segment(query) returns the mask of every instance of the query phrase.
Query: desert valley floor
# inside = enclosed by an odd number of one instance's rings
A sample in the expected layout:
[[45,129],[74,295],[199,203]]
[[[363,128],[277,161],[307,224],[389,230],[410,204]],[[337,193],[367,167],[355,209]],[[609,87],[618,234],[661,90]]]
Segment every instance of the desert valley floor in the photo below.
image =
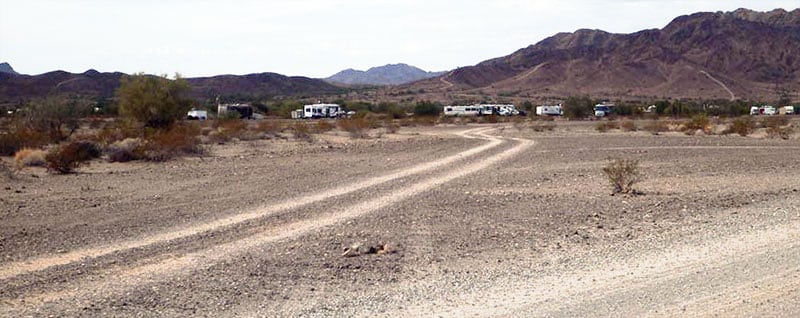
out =
[[[209,156],[183,158],[164,163],[111,163],[96,161],[71,175],[53,175],[40,168],[26,168],[3,180],[0,189],[0,317],[99,316],[166,317],[267,317],[550,316],[554,317],[661,316],[800,316],[800,138],[780,139],[676,133],[620,132],[598,133],[590,122],[562,122],[552,131],[538,132],[505,124],[465,125],[405,128],[377,139],[351,139],[331,132],[306,142],[277,139],[236,142],[213,146]],[[645,177],[636,187],[642,194],[613,196],[602,169],[613,158],[638,159]],[[380,249],[346,258],[344,249],[355,244]]]

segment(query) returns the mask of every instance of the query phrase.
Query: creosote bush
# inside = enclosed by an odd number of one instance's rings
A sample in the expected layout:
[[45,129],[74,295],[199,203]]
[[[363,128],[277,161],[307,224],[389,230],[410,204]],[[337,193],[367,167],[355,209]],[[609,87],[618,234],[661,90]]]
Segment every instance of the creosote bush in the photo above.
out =
[[291,132],[293,137],[298,140],[302,140],[306,141],[311,142],[313,141],[313,137],[311,134],[311,129],[308,124],[304,121],[297,121],[291,125]]
[[77,168],[92,159],[100,157],[101,152],[97,145],[89,141],[79,141],[68,143],[53,149],[46,154],[45,158],[46,164],[49,171],[63,174],[72,173]]
[[167,161],[173,158],[183,155],[205,155],[208,150],[199,142],[200,128],[198,125],[187,125],[174,125],[167,129],[158,129],[148,135],[141,147],[141,154],[144,159],[154,161]]
[[755,124],[750,117],[740,117],[735,119],[734,119],[725,131],[723,131],[723,134],[728,134],[735,133],[741,136],[746,136],[752,133],[755,129]]
[[46,161],[45,159],[47,152],[43,150],[39,149],[23,148],[14,155],[14,159],[15,163],[18,168],[26,167],[37,166],[41,167],[46,165]]
[[639,171],[638,160],[630,159],[616,159],[604,166],[603,171],[613,188],[613,194],[620,193],[636,193],[633,187],[636,183],[640,182],[642,178],[641,172]]
[[645,124],[644,130],[645,130],[655,135],[657,135],[662,132],[665,132],[669,131],[669,126],[667,122],[661,120],[656,118],[657,119],[650,120],[646,126]]
[[701,130],[707,134],[711,132],[711,123],[708,117],[704,114],[699,114],[694,116],[683,124],[683,131],[687,134],[694,134],[697,130]]
[[373,123],[366,116],[362,116],[348,119],[342,119],[337,122],[338,127],[342,130],[349,133],[352,138],[366,138],[369,136],[368,132]]

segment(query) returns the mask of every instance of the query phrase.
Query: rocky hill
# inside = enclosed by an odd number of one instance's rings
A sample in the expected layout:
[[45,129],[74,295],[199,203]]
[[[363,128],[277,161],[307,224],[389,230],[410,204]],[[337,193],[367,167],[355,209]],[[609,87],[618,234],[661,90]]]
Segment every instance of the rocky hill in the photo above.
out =
[[411,88],[423,88],[427,91],[450,94],[476,92],[506,96],[565,96],[586,94],[600,98],[664,98],[745,99],[774,100],[780,95],[787,95],[794,100],[800,99],[800,9],[789,12],[780,9],[769,12],[758,12],[742,9],[733,12],[699,13],[678,17],[662,29],[646,30],[631,34],[613,34],[598,30],[581,30],[571,33],[561,33],[506,56],[486,61],[474,66],[459,68],[439,77],[414,84]]
[[[125,73],[102,73],[94,70],[90,70],[83,73],[71,73],[63,71],[57,71],[36,75],[23,75],[7,72],[0,72],[0,105],[13,105],[55,94],[79,95],[90,98],[112,98],[120,83],[120,79]],[[224,75],[209,77],[186,78],[192,88],[191,96],[199,100],[206,100],[213,99],[217,96],[246,99],[268,96],[286,96],[309,95],[315,96],[338,93],[342,89],[321,80],[302,77],[289,77],[273,73],[259,73],[244,75]]]
[[13,75],[19,74],[6,62],[2,62],[4,63],[0,63],[0,73],[4,73],[15,74]]
[[437,76],[444,74],[446,72],[428,72],[413,66],[401,63],[399,64],[390,64],[378,67],[374,67],[364,71],[350,69],[342,71],[325,79],[328,82],[351,85],[399,85]]

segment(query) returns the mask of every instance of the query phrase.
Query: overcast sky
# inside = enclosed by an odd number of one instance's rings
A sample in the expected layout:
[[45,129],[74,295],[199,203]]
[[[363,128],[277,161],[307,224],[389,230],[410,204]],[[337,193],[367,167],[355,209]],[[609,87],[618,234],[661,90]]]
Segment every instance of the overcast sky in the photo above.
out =
[[778,8],[792,10],[800,6],[800,0],[763,1],[715,0],[496,0],[492,1],[394,0],[323,0],[265,1],[243,0],[216,1],[204,0],[0,0],[0,62],[7,61],[20,73],[37,74],[59,69],[74,72],[82,72],[91,68],[101,71],[143,72],[153,74],[173,74],[178,72],[187,77],[267,72],[314,77],[326,77],[346,68],[365,70],[370,67],[403,62],[431,71],[449,70],[509,54],[559,32],[571,32],[581,28],[598,29],[616,33],[628,33],[651,28],[662,28],[677,16],[702,11],[731,11],[742,7],[762,11]]

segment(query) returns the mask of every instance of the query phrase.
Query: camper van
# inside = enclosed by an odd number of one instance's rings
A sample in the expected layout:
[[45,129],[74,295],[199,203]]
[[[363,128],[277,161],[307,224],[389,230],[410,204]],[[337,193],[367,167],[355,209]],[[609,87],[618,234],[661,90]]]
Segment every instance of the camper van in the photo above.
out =
[[602,102],[604,103],[596,104],[594,108],[595,117],[605,117],[610,115],[614,113],[613,112],[615,107],[615,105],[611,103]]
[[341,109],[340,105],[336,104],[312,104],[308,105],[304,105],[303,112],[303,118],[336,118],[341,116],[344,114]]

